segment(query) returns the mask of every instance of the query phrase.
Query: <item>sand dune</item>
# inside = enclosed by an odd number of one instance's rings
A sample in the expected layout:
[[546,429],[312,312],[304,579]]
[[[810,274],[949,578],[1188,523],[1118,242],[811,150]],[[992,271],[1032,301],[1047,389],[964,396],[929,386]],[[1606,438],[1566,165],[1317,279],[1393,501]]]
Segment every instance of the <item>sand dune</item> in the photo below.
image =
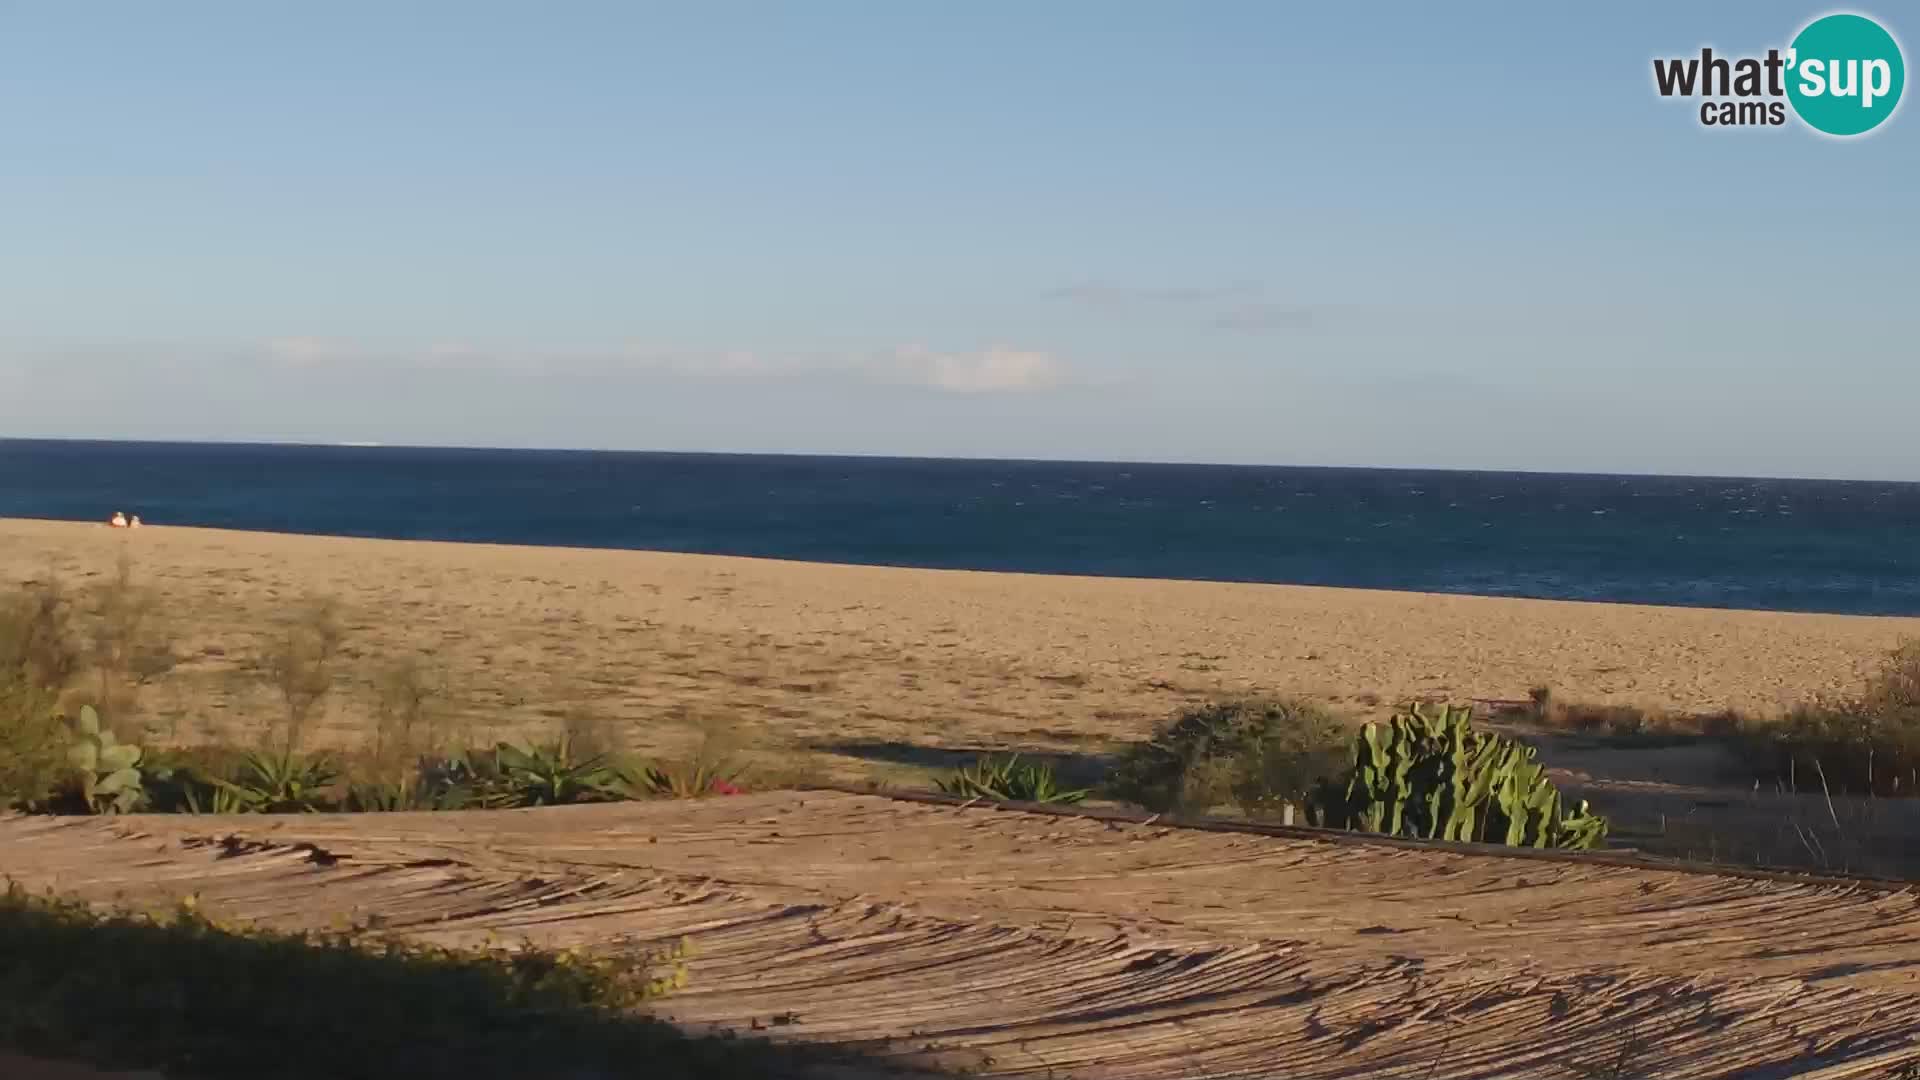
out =
[[1543,684],[1567,699],[1624,702],[1681,710],[1770,710],[1821,692],[1849,689],[1903,636],[1920,636],[1920,619],[1676,609],[1282,586],[1043,576],[824,565],[648,552],[514,547],[295,536],[150,526],[135,533],[88,524],[0,520],[0,580],[19,581],[55,574],[77,586],[103,579],[123,551],[163,599],[161,618],[187,660],[143,693],[144,720],[160,739],[188,741],[255,725],[275,707],[248,668],[263,632],[310,594],[338,598],[349,630],[346,668],[321,730],[324,740],[350,741],[366,728],[373,671],[396,656],[420,654],[445,667],[462,716],[481,736],[547,728],[572,708],[603,714],[642,748],[669,748],[693,737],[693,722],[712,717],[739,723],[754,740],[822,746],[895,740],[919,745],[1077,747],[1137,736],[1181,703],[1211,694],[1248,690],[1321,696],[1356,707],[1415,696],[1516,698]]

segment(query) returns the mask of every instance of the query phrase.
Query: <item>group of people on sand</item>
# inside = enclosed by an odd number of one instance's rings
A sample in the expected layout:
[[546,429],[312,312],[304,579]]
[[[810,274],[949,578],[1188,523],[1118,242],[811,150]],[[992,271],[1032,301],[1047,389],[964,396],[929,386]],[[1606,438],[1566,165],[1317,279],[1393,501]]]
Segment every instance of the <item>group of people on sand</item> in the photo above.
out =
[[116,511],[108,522],[111,528],[141,528],[141,518],[137,515],[129,516],[120,511]]

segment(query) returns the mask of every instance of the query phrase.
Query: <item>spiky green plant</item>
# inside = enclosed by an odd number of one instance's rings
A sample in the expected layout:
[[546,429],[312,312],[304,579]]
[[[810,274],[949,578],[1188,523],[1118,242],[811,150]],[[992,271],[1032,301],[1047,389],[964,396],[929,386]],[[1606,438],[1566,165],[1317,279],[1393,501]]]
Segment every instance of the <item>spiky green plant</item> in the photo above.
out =
[[531,746],[507,742],[498,743],[494,752],[499,771],[516,794],[518,805],[529,806],[559,805],[607,799],[614,777],[603,755],[577,755],[573,739],[564,736],[552,743]]
[[334,787],[340,776],[340,769],[332,759],[323,755],[307,756],[283,750],[276,753],[255,751],[243,756],[233,776],[226,778],[211,778],[214,787],[228,796],[222,802],[225,808],[211,812],[297,813],[318,811],[330,808],[334,801]]
[[728,758],[702,754],[688,759],[651,762],[632,760],[616,761],[610,768],[609,788],[617,797],[631,799],[674,798],[687,799],[719,794],[738,794],[742,789],[739,782],[744,769]]
[[499,766],[497,753],[490,749],[467,749],[436,757],[423,758],[418,769],[418,786],[435,805],[447,809],[497,809],[518,805],[518,794]]
[[1327,781],[1311,802],[1311,812],[1323,825],[1418,838],[1503,843],[1515,846],[1573,849],[1600,847],[1608,830],[1605,819],[1591,813],[1585,801],[1568,808],[1536,757],[1536,750],[1503,735],[1473,729],[1470,708],[1417,704],[1384,723],[1368,723],[1354,740],[1351,767],[1344,786]]
[[488,749],[463,750],[443,757],[422,760],[416,781],[410,785],[365,786],[350,793],[350,802],[371,809],[490,809],[558,805],[623,798],[618,771],[604,755],[580,755],[572,739],[563,737],[551,743],[534,745],[503,741]]
[[469,808],[473,804],[465,791],[433,787],[417,778],[409,782],[377,781],[351,784],[341,808],[349,812],[443,811]]
[[1023,762],[1016,753],[1004,757],[981,756],[971,766],[960,768],[946,778],[936,779],[936,786],[944,793],[961,797],[1020,802],[1073,804],[1083,801],[1089,792],[1084,789],[1064,789],[1057,784],[1052,765],[1040,762]]
[[118,742],[110,729],[103,728],[94,706],[83,706],[75,722],[67,758],[78,774],[82,799],[92,813],[127,813],[139,808],[146,798],[139,766],[143,753],[139,745]]
[[252,812],[257,809],[254,802],[232,787],[216,783],[210,783],[202,787],[188,787],[183,793],[185,811],[194,814],[226,815]]

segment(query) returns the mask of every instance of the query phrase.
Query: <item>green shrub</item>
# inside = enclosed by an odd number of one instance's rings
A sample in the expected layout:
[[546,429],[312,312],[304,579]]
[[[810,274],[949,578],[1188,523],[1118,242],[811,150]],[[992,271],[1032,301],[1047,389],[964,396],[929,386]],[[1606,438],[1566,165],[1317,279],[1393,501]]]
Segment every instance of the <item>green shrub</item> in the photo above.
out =
[[1417,705],[1384,723],[1368,723],[1353,741],[1351,767],[1344,784],[1325,782],[1311,802],[1316,824],[1407,837],[1573,849],[1600,847],[1607,833],[1607,820],[1590,813],[1584,801],[1571,810],[1562,804],[1560,793],[1535,759],[1537,751],[1503,735],[1475,730],[1470,723],[1471,708]]
[[16,672],[11,678],[0,672],[0,811],[38,809],[46,805],[69,770],[67,759],[68,728],[56,712],[56,693],[33,685]]
[[1088,793],[1085,789],[1063,789],[1057,784],[1052,765],[1039,762],[1021,762],[1017,753],[1003,758],[988,756],[978,758],[972,766],[959,769],[948,777],[936,780],[936,786],[946,794],[969,798],[983,798],[1001,801],[1074,804],[1083,801]]
[[552,743],[533,745],[502,741],[490,749],[465,751],[422,763],[415,797],[423,808],[447,809],[525,807],[609,800],[622,797],[617,789],[618,776],[609,760],[599,755],[580,755],[570,737],[563,736]]
[[69,730],[59,711],[60,694],[81,666],[81,652],[69,625],[70,607],[61,592],[50,586],[28,586],[0,596],[0,810],[40,808],[47,805],[70,770],[67,758]]
[[1148,741],[1131,746],[1111,775],[1106,788],[1114,797],[1160,812],[1203,813],[1225,803],[1237,804],[1245,813],[1267,815],[1282,805],[1302,803],[1320,779],[1339,772],[1347,756],[1351,731],[1319,706],[1296,701],[1249,699],[1206,704],[1185,710],[1156,730]]
[[577,753],[572,738],[564,736],[550,744],[525,746],[505,741],[497,745],[494,752],[498,768],[514,796],[515,805],[524,806],[562,805],[590,801],[603,801],[613,796],[610,786],[614,778],[608,767],[607,759],[599,755]]
[[285,750],[276,753],[262,751],[245,754],[231,778],[213,778],[214,785],[237,801],[241,812],[280,813],[314,812],[332,808],[341,774],[339,767],[332,759],[323,755],[305,756]]
[[143,756],[142,769],[147,811],[165,813],[236,813],[245,811],[245,804],[216,782],[232,778],[238,771],[243,754],[221,747],[200,746],[190,748],[156,749]]

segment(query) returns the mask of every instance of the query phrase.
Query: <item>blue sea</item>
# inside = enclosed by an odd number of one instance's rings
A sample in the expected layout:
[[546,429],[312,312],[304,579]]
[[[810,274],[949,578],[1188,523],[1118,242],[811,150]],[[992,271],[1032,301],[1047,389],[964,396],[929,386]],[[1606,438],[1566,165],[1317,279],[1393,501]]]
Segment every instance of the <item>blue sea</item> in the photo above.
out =
[[352,536],[683,551],[864,564],[1321,585],[1708,607],[1920,615],[1920,484],[1407,470],[601,452],[0,440],[0,516],[103,520],[117,508],[157,523]]

